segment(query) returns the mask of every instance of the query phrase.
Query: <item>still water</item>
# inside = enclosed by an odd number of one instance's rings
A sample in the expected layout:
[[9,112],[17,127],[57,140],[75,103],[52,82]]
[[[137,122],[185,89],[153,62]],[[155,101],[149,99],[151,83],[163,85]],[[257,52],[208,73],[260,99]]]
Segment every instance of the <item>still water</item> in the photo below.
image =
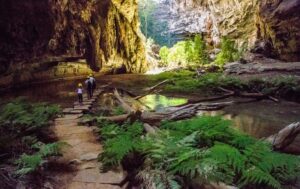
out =
[[[227,119],[233,120],[233,127],[258,138],[265,137],[275,133],[287,125],[296,121],[300,121],[300,105],[296,103],[288,102],[283,101],[279,103],[275,103],[270,101],[261,101],[252,103],[235,105],[227,107],[220,111],[207,111],[199,112],[199,115],[220,115]],[[57,82],[41,84],[27,87],[26,89],[14,90],[0,95],[0,104],[20,96],[27,96],[29,101],[35,102],[44,101],[52,103],[57,103],[64,107],[70,107],[77,98],[75,91],[78,83],[84,82],[84,79],[80,80],[74,80]],[[149,107],[151,109],[158,111],[162,111],[165,107],[178,105],[186,103],[187,99],[183,98],[176,98],[153,94],[141,98],[142,103]]]
[[[287,125],[293,122],[300,121],[300,105],[296,103],[283,101],[280,103],[276,103],[269,101],[260,101],[251,103],[234,105],[227,107],[222,110],[218,111],[199,111],[198,114],[199,116],[204,115],[209,115],[214,116],[218,115],[226,119],[232,120],[233,127],[241,131],[249,134],[255,137],[260,138],[269,136],[277,132]],[[140,100],[150,108],[157,111],[162,111],[165,107],[181,105],[187,102],[187,99],[182,98],[178,98],[168,97],[160,95],[148,95]]]

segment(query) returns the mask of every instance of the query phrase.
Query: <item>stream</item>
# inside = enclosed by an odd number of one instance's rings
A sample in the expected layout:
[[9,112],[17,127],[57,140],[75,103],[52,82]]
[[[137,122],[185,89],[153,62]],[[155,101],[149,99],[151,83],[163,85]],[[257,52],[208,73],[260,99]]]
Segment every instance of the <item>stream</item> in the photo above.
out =
[[[229,119],[233,121],[233,127],[241,131],[249,134],[257,138],[267,137],[277,132],[287,125],[293,122],[299,121],[300,117],[300,104],[284,101],[279,102],[281,103],[275,103],[271,101],[261,101],[250,103],[233,105],[218,111],[200,111],[197,115],[218,115],[222,116],[226,119]],[[63,107],[72,106],[77,97],[75,91],[76,87],[79,82],[83,83],[84,80],[66,80],[68,81],[52,82],[43,84],[33,85],[23,89],[12,90],[2,94],[0,98],[2,103],[21,96],[25,96],[29,101],[36,102],[43,101],[60,104]],[[150,94],[139,100],[150,109],[157,111],[161,111],[166,107],[180,105],[185,103],[188,99],[182,98],[166,97],[166,96],[155,94]],[[106,99],[100,99],[101,101]]]

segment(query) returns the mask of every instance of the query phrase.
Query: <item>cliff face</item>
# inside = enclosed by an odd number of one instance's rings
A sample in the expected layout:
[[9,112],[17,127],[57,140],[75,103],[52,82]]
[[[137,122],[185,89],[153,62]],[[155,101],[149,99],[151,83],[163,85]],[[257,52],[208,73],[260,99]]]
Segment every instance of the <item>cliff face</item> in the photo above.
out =
[[300,0],[260,0],[258,16],[257,24],[258,26],[258,34],[257,36],[259,41],[262,41],[268,44],[269,43],[273,47],[274,53],[278,55],[281,59],[285,60],[294,61],[300,61]]
[[[112,68],[121,67],[126,68],[126,72],[141,72],[145,71],[146,66],[145,62],[144,47],[139,29],[136,0],[44,0],[0,0],[0,73],[4,76],[10,77],[11,82],[34,79],[34,71],[44,71],[62,61],[70,61],[80,58],[86,59],[91,69],[97,71],[104,67],[108,67]],[[22,79],[25,74],[27,79]]]
[[253,48],[254,51],[259,52],[271,57],[275,57],[289,61],[300,61],[300,42],[299,38],[300,32],[300,0],[245,0],[241,1],[223,0],[172,0],[169,7],[171,16],[170,25],[170,30],[174,33],[182,35],[187,34],[202,33],[209,44],[216,46],[218,45],[222,36],[227,36],[236,40],[239,45],[245,44],[248,48]]

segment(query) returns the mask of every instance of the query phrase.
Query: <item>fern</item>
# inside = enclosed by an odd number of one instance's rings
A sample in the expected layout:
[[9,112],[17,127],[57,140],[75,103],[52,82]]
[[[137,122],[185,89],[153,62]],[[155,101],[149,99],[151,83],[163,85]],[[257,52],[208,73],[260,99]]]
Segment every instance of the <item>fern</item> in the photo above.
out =
[[251,167],[245,171],[244,172],[242,177],[240,180],[240,187],[243,187],[250,184],[258,185],[259,184],[264,184],[272,187],[277,189],[281,189],[281,184],[271,175],[269,173],[262,170],[257,167],[253,166],[254,167]]
[[36,154],[32,155],[23,154],[16,162],[17,163],[19,168],[15,173],[20,176],[22,176],[34,171],[35,170],[41,165],[42,165],[44,161],[43,160],[41,155],[40,154]]
[[106,123],[106,125],[100,128],[100,131],[101,137],[103,140],[107,140],[111,138],[113,138],[119,135],[120,134],[125,132],[125,130],[119,126],[120,125],[114,124]]
[[220,143],[218,143],[213,146],[213,147],[209,149],[210,153],[209,154],[210,158],[214,159],[215,160],[221,164],[225,164],[229,165],[232,169],[232,171],[241,172],[245,167],[245,158],[239,151],[239,150],[229,145]]
[[56,143],[44,144],[40,142],[35,143],[37,144],[32,145],[32,148],[38,149],[38,152],[37,152],[32,155],[25,154],[25,153],[20,156],[20,158],[15,161],[18,166],[18,169],[15,173],[20,176],[22,176],[32,172],[39,168],[42,165],[47,161],[43,160],[47,157],[57,155],[59,154],[60,150],[64,143]]
[[106,137],[104,148],[104,152],[99,156],[103,164],[111,167],[120,165],[121,161],[126,157],[135,153],[142,154],[144,163],[139,175],[144,187],[148,186],[152,186],[164,188],[170,188],[172,182],[180,184],[173,179],[176,176],[186,180],[196,179],[204,183],[211,182],[223,182],[232,185],[238,185],[242,188],[252,187],[257,188],[281,188],[281,184],[291,181],[297,177],[300,173],[300,160],[295,156],[277,153],[272,151],[270,144],[264,143],[244,134],[242,134],[230,127],[231,122],[224,120],[220,117],[213,117],[205,116],[188,120],[173,122],[166,122],[162,123],[161,130],[151,135],[144,135],[141,123],[117,125],[107,125],[102,128]]
[[104,143],[104,152],[100,154],[99,159],[103,164],[103,169],[119,166],[124,157],[130,152],[133,151],[135,144],[134,142],[129,135],[124,134],[108,140]]

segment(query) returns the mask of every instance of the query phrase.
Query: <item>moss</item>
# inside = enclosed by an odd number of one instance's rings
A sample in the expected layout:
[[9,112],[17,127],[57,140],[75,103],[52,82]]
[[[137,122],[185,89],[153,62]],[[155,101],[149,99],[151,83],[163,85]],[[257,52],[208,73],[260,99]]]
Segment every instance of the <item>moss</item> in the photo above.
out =
[[194,72],[186,70],[180,70],[182,71],[170,72],[166,72],[156,75],[149,76],[150,82],[152,84],[162,80],[169,79],[173,81],[165,86],[163,92],[172,93],[199,93],[203,94],[220,92],[219,88],[221,87],[229,89],[250,92],[261,92],[265,94],[288,98],[289,94],[293,93],[297,93],[296,89],[299,87],[299,81],[296,77],[290,76],[281,76],[269,78],[258,78],[244,79],[242,80],[236,76],[227,76],[220,73],[208,73],[198,76]]

